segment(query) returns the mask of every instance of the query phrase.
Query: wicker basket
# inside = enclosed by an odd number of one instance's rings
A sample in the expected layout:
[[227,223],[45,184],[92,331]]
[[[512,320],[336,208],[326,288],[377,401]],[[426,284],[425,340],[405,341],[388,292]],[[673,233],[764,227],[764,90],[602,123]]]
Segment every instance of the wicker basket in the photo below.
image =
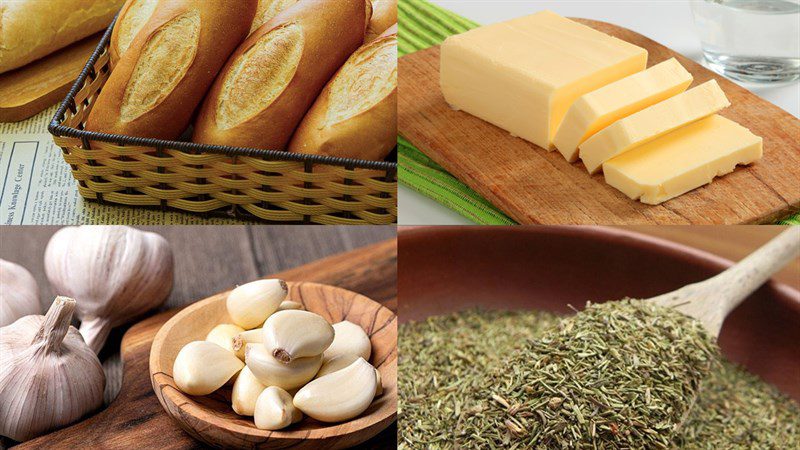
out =
[[240,148],[140,138],[85,131],[84,124],[94,102],[110,74],[108,44],[113,27],[112,23],[51,122],[49,129],[77,181],[80,194],[86,199],[116,204],[179,210],[188,212],[261,219],[276,222],[332,224],[391,224],[396,222],[397,212],[396,162],[371,161],[298,154],[279,151]]

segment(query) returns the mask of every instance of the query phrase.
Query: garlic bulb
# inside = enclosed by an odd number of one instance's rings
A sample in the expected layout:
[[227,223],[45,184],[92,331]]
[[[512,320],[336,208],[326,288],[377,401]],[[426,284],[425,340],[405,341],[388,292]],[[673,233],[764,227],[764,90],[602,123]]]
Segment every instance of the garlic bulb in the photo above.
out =
[[233,337],[232,342],[232,349],[240,360],[245,361],[245,349],[247,344],[254,343],[263,343],[263,330],[260,328],[255,329],[244,331]]
[[294,301],[288,300],[284,300],[279,306],[278,310],[280,311],[285,310],[302,310],[303,308],[302,304],[299,303]]
[[293,405],[292,396],[284,390],[278,387],[270,386],[263,391],[258,397],[256,404],[254,416],[254,421],[257,428],[269,430],[278,430],[286,427],[301,420],[303,416],[302,412]]
[[322,422],[338,422],[351,419],[359,415],[369,407],[376,394],[377,384],[375,369],[367,362],[362,357],[348,367],[314,380],[307,384],[296,393],[293,401],[294,405],[307,415]]
[[335,337],[332,343],[324,352],[324,360],[332,359],[338,356],[349,354],[359,356],[369,361],[371,353],[371,342],[365,331],[358,325],[348,321],[343,321],[332,325],[335,332]]
[[246,344],[246,364],[263,385],[276,386],[286,390],[290,390],[302,386],[314,377],[322,363],[322,354],[311,357],[297,358],[288,363],[282,363],[272,356],[262,344]]
[[86,345],[78,331],[70,325],[75,306],[75,300],[64,297],[57,297],[45,316],[37,315],[23,317],[7,327],[0,328],[0,434],[18,441],[24,441],[74,422],[102,405],[105,380],[103,369],[95,353]]
[[257,399],[266,386],[257,379],[246,365],[241,371],[233,386],[231,397],[232,403],[232,408],[237,414],[245,416],[253,416],[254,414]]
[[262,326],[265,320],[277,310],[288,293],[288,287],[285,281],[276,279],[269,279],[265,280],[259,280],[239,286],[230,292],[227,298],[226,305],[233,322],[245,329],[251,329]]
[[39,291],[36,281],[30,273],[23,267],[14,263],[0,259],[0,328],[9,325],[23,316],[40,314]]
[[215,391],[224,385],[245,366],[234,354],[214,343],[206,341],[194,341],[185,345],[179,352],[173,364],[173,378],[177,387],[183,392],[190,395],[206,395]]
[[263,344],[272,355],[283,363],[288,363],[297,358],[309,357],[322,354],[334,340],[334,329],[321,315],[302,310],[285,310],[276,312],[269,317],[264,324],[264,333]]
[[220,324],[213,328],[207,335],[205,339],[207,341],[212,342],[224,348],[229,351],[234,352],[233,347],[233,340],[236,335],[245,331],[245,330],[236,325],[230,324]]
[[81,226],[62,228],[51,237],[45,252],[45,270],[53,288],[58,294],[80,299],[75,313],[81,321],[80,331],[87,343],[96,353],[101,350],[112,327],[119,326],[144,313],[163,304],[172,289],[173,279],[173,257],[167,241],[159,235],[124,226]]

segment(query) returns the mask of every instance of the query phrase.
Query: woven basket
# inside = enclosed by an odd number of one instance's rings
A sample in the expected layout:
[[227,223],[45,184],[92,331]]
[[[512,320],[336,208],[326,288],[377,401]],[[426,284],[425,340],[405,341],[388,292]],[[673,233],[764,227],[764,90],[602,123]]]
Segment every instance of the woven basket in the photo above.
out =
[[299,154],[280,151],[241,148],[149,139],[84,131],[87,116],[110,74],[108,44],[114,24],[112,23],[51,122],[49,129],[77,181],[80,194],[87,199],[102,202],[143,207],[153,207],[199,213],[261,219],[276,222],[332,224],[391,224],[396,222],[397,212],[396,162],[372,161]]

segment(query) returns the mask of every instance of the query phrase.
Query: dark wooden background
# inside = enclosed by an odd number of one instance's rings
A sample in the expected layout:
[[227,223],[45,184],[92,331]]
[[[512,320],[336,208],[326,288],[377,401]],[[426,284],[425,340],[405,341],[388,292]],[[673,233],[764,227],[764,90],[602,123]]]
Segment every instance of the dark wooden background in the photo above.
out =
[[[183,226],[139,227],[144,230],[158,232],[170,242],[175,258],[175,277],[173,292],[161,310],[181,307],[242,283],[277,272],[308,263],[321,258],[396,237],[396,230],[394,226],[380,227],[373,226],[353,227],[298,226],[276,226]],[[41,292],[42,312],[49,308],[53,295],[43,269],[43,254],[49,238],[60,227],[34,227],[16,226],[0,228],[0,258],[17,263],[29,270],[38,281]],[[116,397],[122,383],[122,363],[118,351],[121,339],[127,327],[121,327],[114,330],[100,355],[107,376],[106,405]],[[396,426],[394,425],[359,448],[368,449],[396,448]],[[396,303],[385,305],[396,312]],[[141,448],[147,448],[147,442],[140,442]],[[3,449],[8,445],[7,441],[0,444]]]

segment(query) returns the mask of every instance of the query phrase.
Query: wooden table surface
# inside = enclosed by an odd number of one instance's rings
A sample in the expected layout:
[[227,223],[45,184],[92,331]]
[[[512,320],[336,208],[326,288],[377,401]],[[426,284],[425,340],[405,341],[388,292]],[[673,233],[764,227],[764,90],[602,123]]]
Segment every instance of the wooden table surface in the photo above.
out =
[[[304,264],[324,257],[395,237],[395,227],[251,226],[230,226],[220,227],[200,226],[139,227],[146,230],[158,232],[170,242],[175,256],[175,277],[173,291],[162,310],[184,306],[230,288],[234,285]],[[17,263],[27,268],[39,283],[43,312],[54,298],[43,269],[43,255],[48,239],[60,227],[27,227],[17,226],[0,228],[0,258]],[[122,365],[118,350],[121,339],[127,327],[121,327],[113,331],[100,357],[107,375],[106,404],[113,400],[121,387]],[[396,448],[396,426],[395,424],[359,448],[368,449]],[[388,304],[389,308],[396,312],[396,304]]]

